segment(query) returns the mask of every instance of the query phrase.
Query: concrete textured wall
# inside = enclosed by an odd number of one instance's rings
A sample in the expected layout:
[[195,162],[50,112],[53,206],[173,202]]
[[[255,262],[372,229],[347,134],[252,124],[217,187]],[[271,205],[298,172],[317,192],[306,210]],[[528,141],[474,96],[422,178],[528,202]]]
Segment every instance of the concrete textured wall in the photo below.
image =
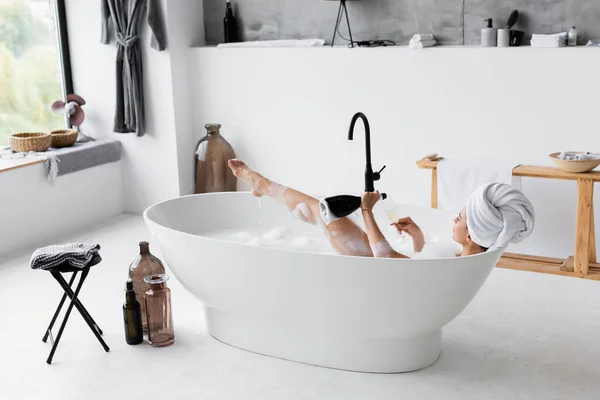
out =
[[[517,9],[521,12],[521,19],[514,29],[522,30],[528,33],[525,43],[527,43],[531,33],[551,33],[568,30],[571,26],[576,25],[580,34],[580,44],[585,44],[588,39],[600,40],[600,1],[596,0],[378,0],[347,1],[354,40],[389,39],[405,45],[413,34],[419,32],[433,32],[441,44],[462,45],[480,44],[480,32],[486,18],[493,18],[495,27],[503,25],[512,10]],[[231,0],[240,23],[244,41],[281,39],[322,38],[331,43],[339,1],[310,0]],[[222,41],[225,0],[204,0],[204,13],[207,44],[215,44]],[[347,37],[345,24],[340,32]],[[344,43],[339,38],[336,43]]]

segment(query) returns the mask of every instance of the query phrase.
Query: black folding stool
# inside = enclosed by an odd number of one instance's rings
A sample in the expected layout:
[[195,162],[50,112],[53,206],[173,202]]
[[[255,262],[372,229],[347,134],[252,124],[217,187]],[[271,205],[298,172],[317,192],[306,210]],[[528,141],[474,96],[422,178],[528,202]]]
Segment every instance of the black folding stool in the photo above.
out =
[[[110,349],[101,336],[103,332],[94,320],[78,298],[78,296],[85,280],[89,273],[91,267],[100,263],[102,259],[97,253],[85,268],[81,268],[73,267],[66,263],[61,264],[48,270],[61,286],[64,291],[62,298],[46,331],[42,340],[46,343],[49,336],[53,347],[47,359],[47,363],[50,364],[59,343],[73,306],[75,306],[102,346],[107,353]],[[68,306],[63,320],[55,340],[52,334],[52,329],[62,308],[67,297],[71,300]],[[72,288],[78,273],[82,273],[74,293]],[[67,283],[61,273],[72,273],[71,280]]]

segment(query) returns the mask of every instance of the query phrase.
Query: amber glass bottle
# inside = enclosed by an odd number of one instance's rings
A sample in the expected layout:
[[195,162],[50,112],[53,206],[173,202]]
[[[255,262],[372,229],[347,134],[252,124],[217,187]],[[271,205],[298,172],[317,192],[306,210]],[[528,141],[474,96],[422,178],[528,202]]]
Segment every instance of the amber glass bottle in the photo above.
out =
[[171,290],[165,285],[169,277],[164,274],[145,276],[145,280],[150,286],[145,295],[146,309],[148,325],[148,341],[152,346],[159,347],[169,346],[174,343],[174,332],[172,319],[171,300]]
[[133,287],[137,298],[141,305],[142,321],[143,331],[147,332],[148,329],[147,324],[144,297],[146,290],[150,287],[148,283],[143,280],[146,275],[165,274],[165,268],[161,261],[156,257],[150,253],[148,242],[143,241],[139,243],[140,249],[140,253],[132,263],[129,269],[129,276],[133,283]]
[[195,193],[207,193],[236,191],[237,179],[228,166],[228,161],[236,157],[235,153],[232,147],[220,133],[221,124],[208,124],[205,126],[207,133],[198,143],[196,147],[195,160]]

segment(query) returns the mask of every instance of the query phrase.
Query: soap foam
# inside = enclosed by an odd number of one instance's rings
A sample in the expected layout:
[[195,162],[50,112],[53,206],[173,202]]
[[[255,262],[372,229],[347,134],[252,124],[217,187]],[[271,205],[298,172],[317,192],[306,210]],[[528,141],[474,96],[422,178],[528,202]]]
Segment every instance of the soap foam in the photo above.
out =
[[270,230],[265,233],[261,236],[262,239],[268,242],[274,242],[280,240],[281,240],[285,237],[288,232],[289,231],[285,228],[281,227],[277,227]]
[[314,224],[314,221],[312,219],[312,213],[309,207],[304,203],[298,203],[294,210],[292,211],[292,215],[301,221],[309,223]]
[[394,249],[392,247],[386,239],[382,239],[374,245],[370,246],[373,253],[376,258],[384,258],[389,257],[394,253]]
[[278,201],[280,203],[284,203],[285,201],[284,196],[285,192],[289,189],[287,187],[277,183],[273,182],[272,182],[269,188],[270,196],[274,199]]
[[[292,230],[281,227],[277,227],[269,229],[256,229],[222,230],[209,232],[203,235],[207,237],[219,240],[267,248],[290,250],[314,254],[324,254],[333,255],[337,254],[328,239],[327,234],[331,237],[332,233],[328,230],[320,231],[308,231]],[[411,258],[426,259],[434,259],[454,257],[460,250],[460,246],[448,240],[443,241],[438,237],[439,242],[435,243],[427,242],[421,252],[415,255],[411,241],[405,242],[394,241],[392,237],[385,247],[385,241],[379,243],[372,249],[360,238],[345,237],[339,234],[336,239],[336,244],[349,253],[358,254],[367,254],[372,251],[377,255],[384,254],[392,249]]]

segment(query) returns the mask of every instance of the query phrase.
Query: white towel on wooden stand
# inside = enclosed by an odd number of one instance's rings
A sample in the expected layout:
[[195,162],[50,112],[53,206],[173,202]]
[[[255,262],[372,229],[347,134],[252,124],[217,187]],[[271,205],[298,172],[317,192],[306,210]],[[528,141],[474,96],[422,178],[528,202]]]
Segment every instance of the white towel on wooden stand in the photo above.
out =
[[521,178],[512,176],[512,170],[519,164],[496,161],[484,162],[470,160],[442,159],[438,164],[437,169],[438,191],[438,208],[444,210],[457,213],[465,207],[470,196],[473,192],[484,184],[491,182],[505,183],[509,184],[518,189],[521,189]]

